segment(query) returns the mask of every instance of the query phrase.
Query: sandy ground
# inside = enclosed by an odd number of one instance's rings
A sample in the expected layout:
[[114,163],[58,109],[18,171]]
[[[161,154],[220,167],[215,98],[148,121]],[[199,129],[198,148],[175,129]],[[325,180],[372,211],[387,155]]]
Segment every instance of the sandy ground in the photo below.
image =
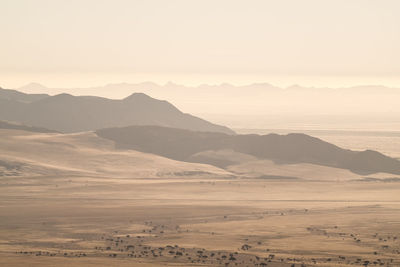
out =
[[274,181],[258,179],[122,179],[117,182],[85,177],[73,177],[21,178],[10,177],[1,179],[0,190],[0,266],[174,266],[264,266],[293,266],[364,266],[400,266],[400,184],[379,182],[352,182]]
[[[231,167],[226,171],[209,165],[184,163],[134,151],[116,151],[111,144],[89,133],[69,135],[52,135],[5,131],[0,131],[0,162],[4,166],[0,179],[0,266],[238,266],[400,266],[400,182],[367,181],[347,171],[305,164],[285,166],[278,166],[266,161],[251,162]],[[301,179],[279,179],[279,176],[296,176]]]

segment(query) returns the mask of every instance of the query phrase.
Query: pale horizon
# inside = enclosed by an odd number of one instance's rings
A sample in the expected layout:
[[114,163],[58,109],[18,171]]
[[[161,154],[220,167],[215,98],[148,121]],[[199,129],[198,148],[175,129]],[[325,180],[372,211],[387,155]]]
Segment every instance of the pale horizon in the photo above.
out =
[[[189,87],[198,87],[204,85],[216,86],[223,84],[229,84],[235,86],[243,86],[255,84],[269,84],[273,86],[284,88],[295,86],[314,88],[346,88],[368,86],[379,86],[391,88],[400,88],[400,78],[394,77],[383,78],[377,79],[373,77],[366,78],[364,77],[354,77],[343,80],[333,77],[298,77],[286,78],[276,77],[264,79],[260,78],[248,78],[244,77],[232,79],[228,79],[209,76],[203,79],[188,77],[169,75],[154,75],[144,74],[138,75],[139,77],[120,79],[116,76],[110,75],[111,79],[96,79],[96,77],[105,75],[99,74],[76,80],[63,79],[63,77],[79,77],[81,74],[64,74],[59,76],[62,78],[38,79],[33,77],[40,77],[43,75],[30,74],[25,76],[33,79],[21,79],[20,74],[16,80],[12,74],[1,81],[0,88],[9,89],[18,89],[30,84],[39,84],[47,88],[63,88],[67,89],[74,88],[86,88],[106,86],[112,84],[129,84],[152,83],[162,86],[171,83]],[[178,78],[172,79],[169,77],[176,77]],[[26,93],[30,93],[28,90]]]
[[350,0],[322,1],[313,0],[295,1],[288,0],[280,1],[184,1],[180,0],[166,1],[44,1],[14,0],[0,2],[1,13],[0,24],[2,48],[0,52],[0,86],[4,88],[17,88],[31,82],[41,83],[51,87],[88,87],[120,82],[135,83],[149,81],[164,83],[171,81],[186,85],[229,83],[240,85],[258,82],[266,82],[282,87],[298,84],[304,86],[327,87],[349,87],[359,85],[382,85],[390,87],[400,87],[400,30],[399,1],[392,0],[378,1]]

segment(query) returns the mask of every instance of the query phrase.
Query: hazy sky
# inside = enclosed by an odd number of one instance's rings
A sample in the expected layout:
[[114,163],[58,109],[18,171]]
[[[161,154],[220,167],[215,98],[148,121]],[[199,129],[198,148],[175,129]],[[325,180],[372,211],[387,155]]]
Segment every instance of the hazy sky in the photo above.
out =
[[49,86],[84,86],[99,85],[110,82],[137,82],[148,80],[159,82],[172,81],[190,84],[222,82],[242,83],[266,81],[281,85],[296,83],[308,85],[327,85],[335,86],[359,84],[381,84],[400,87],[400,0],[191,0],[23,0],[0,0],[0,87],[18,87],[30,82],[39,82]]

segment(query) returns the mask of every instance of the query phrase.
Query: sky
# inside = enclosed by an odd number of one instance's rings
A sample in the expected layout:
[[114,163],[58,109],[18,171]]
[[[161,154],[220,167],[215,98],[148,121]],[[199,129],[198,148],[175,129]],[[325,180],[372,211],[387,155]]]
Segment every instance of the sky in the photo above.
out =
[[227,82],[240,85],[255,82],[268,82],[280,86],[295,84],[310,86],[329,86],[333,87],[372,84],[400,87],[400,1],[396,0],[77,0],[0,0],[0,86],[6,88],[17,88],[31,82],[36,82],[53,87],[94,86],[118,82],[136,82],[151,81],[162,83],[170,81],[190,85]]

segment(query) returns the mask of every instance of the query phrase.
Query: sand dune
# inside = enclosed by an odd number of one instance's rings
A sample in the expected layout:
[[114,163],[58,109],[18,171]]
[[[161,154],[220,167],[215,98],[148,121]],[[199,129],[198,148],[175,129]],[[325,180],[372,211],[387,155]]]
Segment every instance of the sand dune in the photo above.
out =
[[180,162],[154,155],[131,150],[127,151],[115,150],[113,142],[99,137],[93,133],[87,132],[72,134],[37,133],[15,130],[2,130],[0,132],[0,167],[4,174],[22,176],[63,174],[84,175],[104,177],[133,177],[137,178],[178,177],[186,176],[193,177],[204,177],[211,176],[216,177],[231,176],[228,172],[210,165]]
[[278,164],[268,160],[256,160],[254,161],[248,161],[233,165],[228,166],[226,169],[231,172],[241,176],[268,179],[302,179],[307,180],[330,181],[344,181],[359,180],[373,178],[385,180],[386,179],[391,179],[395,177],[400,178],[394,175],[386,173],[378,173],[367,175],[360,175],[344,169],[343,169],[306,163],[284,164]]

